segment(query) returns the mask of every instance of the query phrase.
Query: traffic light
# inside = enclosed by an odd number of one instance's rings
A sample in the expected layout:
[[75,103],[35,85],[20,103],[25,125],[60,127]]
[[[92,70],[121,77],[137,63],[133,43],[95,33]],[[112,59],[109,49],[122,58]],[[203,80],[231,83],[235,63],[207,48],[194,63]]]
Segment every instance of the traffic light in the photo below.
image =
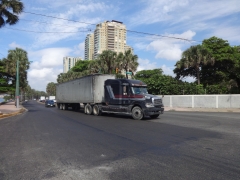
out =
[[116,68],[116,75],[118,72],[118,68]]

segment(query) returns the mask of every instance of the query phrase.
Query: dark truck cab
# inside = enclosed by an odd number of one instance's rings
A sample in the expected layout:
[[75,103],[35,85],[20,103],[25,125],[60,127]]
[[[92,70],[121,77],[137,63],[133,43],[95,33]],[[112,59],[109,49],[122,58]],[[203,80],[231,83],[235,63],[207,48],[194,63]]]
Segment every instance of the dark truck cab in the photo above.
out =
[[145,117],[156,118],[164,112],[164,108],[161,97],[149,94],[148,93],[146,84],[138,80],[126,79],[107,79],[104,84],[104,89],[105,103],[102,104],[101,108],[101,112],[106,113],[122,113],[132,115],[133,118],[139,120]]

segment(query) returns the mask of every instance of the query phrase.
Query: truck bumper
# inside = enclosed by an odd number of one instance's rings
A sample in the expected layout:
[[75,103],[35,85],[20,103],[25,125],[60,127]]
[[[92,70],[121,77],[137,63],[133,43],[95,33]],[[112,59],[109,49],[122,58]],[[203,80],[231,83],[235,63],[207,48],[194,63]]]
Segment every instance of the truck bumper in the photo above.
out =
[[153,107],[152,108],[148,108],[144,109],[144,115],[147,116],[159,114],[163,114],[164,112],[164,107],[159,108]]

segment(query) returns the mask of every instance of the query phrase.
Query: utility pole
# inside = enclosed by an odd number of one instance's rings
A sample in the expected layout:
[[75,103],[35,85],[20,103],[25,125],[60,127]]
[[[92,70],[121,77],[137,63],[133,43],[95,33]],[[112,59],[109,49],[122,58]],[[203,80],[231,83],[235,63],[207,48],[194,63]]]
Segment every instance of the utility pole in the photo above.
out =
[[19,108],[19,60],[17,60],[17,66],[16,81],[16,108]]

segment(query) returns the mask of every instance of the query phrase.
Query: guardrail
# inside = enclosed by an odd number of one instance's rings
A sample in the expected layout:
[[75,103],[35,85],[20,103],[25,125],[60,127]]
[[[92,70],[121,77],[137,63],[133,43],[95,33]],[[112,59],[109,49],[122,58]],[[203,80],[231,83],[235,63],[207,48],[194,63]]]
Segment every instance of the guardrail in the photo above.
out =
[[226,94],[224,95],[164,95],[163,100],[164,106],[167,107],[177,107],[196,108],[240,108],[240,94]]

